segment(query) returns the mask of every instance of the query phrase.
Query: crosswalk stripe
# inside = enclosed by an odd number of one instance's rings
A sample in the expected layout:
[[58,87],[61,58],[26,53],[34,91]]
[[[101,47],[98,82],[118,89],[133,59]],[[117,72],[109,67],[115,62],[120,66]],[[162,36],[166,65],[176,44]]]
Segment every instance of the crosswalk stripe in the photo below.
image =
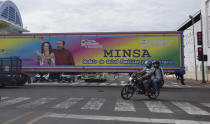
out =
[[210,103],[201,103],[203,106],[210,107]]
[[170,87],[170,85],[166,84],[162,85],[165,87]]
[[68,84],[74,86],[79,84],[79,82],[74,82],[76,83],[72,83]]
[[108,85],[108,83],[107,83],[102,83],[98,85],[103,86]]
[[73,105],[77,103],[82,100],[84,99],[82,98],[70,98],[65,101],[52,107],[52,108],[61,109],[67,109],[71,107]]
[[1,97],[1,100],[4,100],[10,98],[8,97]]
[[81,109],[86,109],[95,110],[99,110],[103,104],[104,104],[105,100],[104,98],[91,98],[90,101],[85,104]]
[[122,86],[126,85],[126,82],[124,81],[119,81],[121,82],[120,85]]
[[191,104],[187,102],[172,102],[172,103],[181,109],[189,114],[196,115],[210,115],[210,113],[207,112]]
[[159,101],[144,101],[144,102],[149,110],[150,112],[161,113],[173,113],[170,109],[161,102]]
[[91,83],[88,85],[93,86],[95,86],[99,84],[97,83]]
[[23,97],[18,97],[18,98],[6,101],[0,103],[0,108],[3,107],[10,105],[12,105],[29,99],[31,98]]
[[171,86],[173,87],[182,87],[179,85],[175,84],[173,85]]
[[118,99],[115,106],[115,111],[136,111],[134,106],[131,102],[122,100],[123,99]]
[[19,106],[16,108],[30,108],[37,107],[37,106],[45,104],[51,101],[57,99],[55,98],[41,98],[35,101],[30,102]]
[[87,83],[80,83],[80,86],[86,86],[90,84]]
[[117,83],[111,83],[110,86],[117,86],[119,84]]
[[187,85],[182,85],[185,87],[191,87],[193,86]]
[[171,83],[171,84],[176,85],[178,85],[178,83],[172,82]]

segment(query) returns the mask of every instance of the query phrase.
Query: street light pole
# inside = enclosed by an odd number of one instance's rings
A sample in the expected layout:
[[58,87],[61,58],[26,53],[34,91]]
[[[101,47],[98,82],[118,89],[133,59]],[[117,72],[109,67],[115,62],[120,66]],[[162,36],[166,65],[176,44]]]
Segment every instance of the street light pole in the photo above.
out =
[[195,68],[195,77],[197,81],[197,71],[196,62],[196,58],[195,45],[195,40],[194,27],[194,20],[193,16],[190,15],[189,18],[191,19],[193,28],[193,35],[194,49],[194,60],[195,66],[194,64]]

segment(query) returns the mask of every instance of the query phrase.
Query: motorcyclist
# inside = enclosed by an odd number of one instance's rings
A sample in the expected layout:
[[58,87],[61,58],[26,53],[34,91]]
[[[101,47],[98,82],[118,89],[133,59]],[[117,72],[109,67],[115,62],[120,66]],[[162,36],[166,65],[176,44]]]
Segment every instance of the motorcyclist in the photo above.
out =
[[141,75],[139,80],[143,80],[143,82],[145,89],[145,95],[148,95],[149,84],[151,81],[151,76],[152,76],[154,72],[154,68],[152,66],[152,61],[149,60],[145,62],[146,67],[141,71],[136,73]]
[[164,78],[163,76],[164,76],[162,68],[160,66],[160,62],[158,61],[154,61],[153,63],[154,69],[155,69],[153,74],[151,78],[153,83],[154,89],[157,91],[158,90],[157,83],[165,79]]

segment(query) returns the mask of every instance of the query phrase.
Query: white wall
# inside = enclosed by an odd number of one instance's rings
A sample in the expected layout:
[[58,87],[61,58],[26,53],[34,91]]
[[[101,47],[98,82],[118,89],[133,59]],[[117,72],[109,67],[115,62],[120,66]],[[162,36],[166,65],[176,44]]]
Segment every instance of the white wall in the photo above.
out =
[[204,51],[205,53],[205,54],[209,55],[208,56],[208,61],[205,63],[207,63],[206,67],[207,66],[206,70],[208,74],[208,78],[210,81],[210,0],[202,0],[201,5],[202,22],[203,34]]
[[[198,21],[198,22],[194,24],[194,29],[195,45],[195,49],[196,59],[194,56],[194,47],[193,30],[193,26],[190,27],[183,32],[184,38],[184,51],[186,72],[185,78],[194,79],[196,79],[195,69],[195,58],[196,60],[197,75],[197,79],[200,80],[202,79],[202,73],[201,62],[197,60],[198,53],[197,48],[198,48],[197,41],[197,32],[200,32],[201,30],[201,21]],[[206,61],[204,65],[205,67],[205,76],[206,80],[209,80],[209,78],[207,74],[207,63]],[[204,49],[204,54],[207,54],[208,52],[209,58],[210,56],[209,52],[206,51],[210,49],[206,47],[206,44],[208,43],[204,43],[205,48]]]

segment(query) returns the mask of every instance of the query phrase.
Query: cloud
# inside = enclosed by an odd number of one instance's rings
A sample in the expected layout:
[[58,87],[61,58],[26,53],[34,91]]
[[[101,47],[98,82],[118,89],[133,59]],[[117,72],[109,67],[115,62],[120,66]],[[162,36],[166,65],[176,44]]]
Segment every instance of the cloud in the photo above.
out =
[[126,31],[147,31],[170,30],[174,30],[186,20],[190,14],[193,14],[200,9],[200,0],[135,0],[108,0],[104,1],[100,0],[13,0],[16,4],[20,10],[22,17],[25,28],[26,27],[32,32],[44,32],[48,33],[55,32],[97,32],[101,31],[103,32]]

